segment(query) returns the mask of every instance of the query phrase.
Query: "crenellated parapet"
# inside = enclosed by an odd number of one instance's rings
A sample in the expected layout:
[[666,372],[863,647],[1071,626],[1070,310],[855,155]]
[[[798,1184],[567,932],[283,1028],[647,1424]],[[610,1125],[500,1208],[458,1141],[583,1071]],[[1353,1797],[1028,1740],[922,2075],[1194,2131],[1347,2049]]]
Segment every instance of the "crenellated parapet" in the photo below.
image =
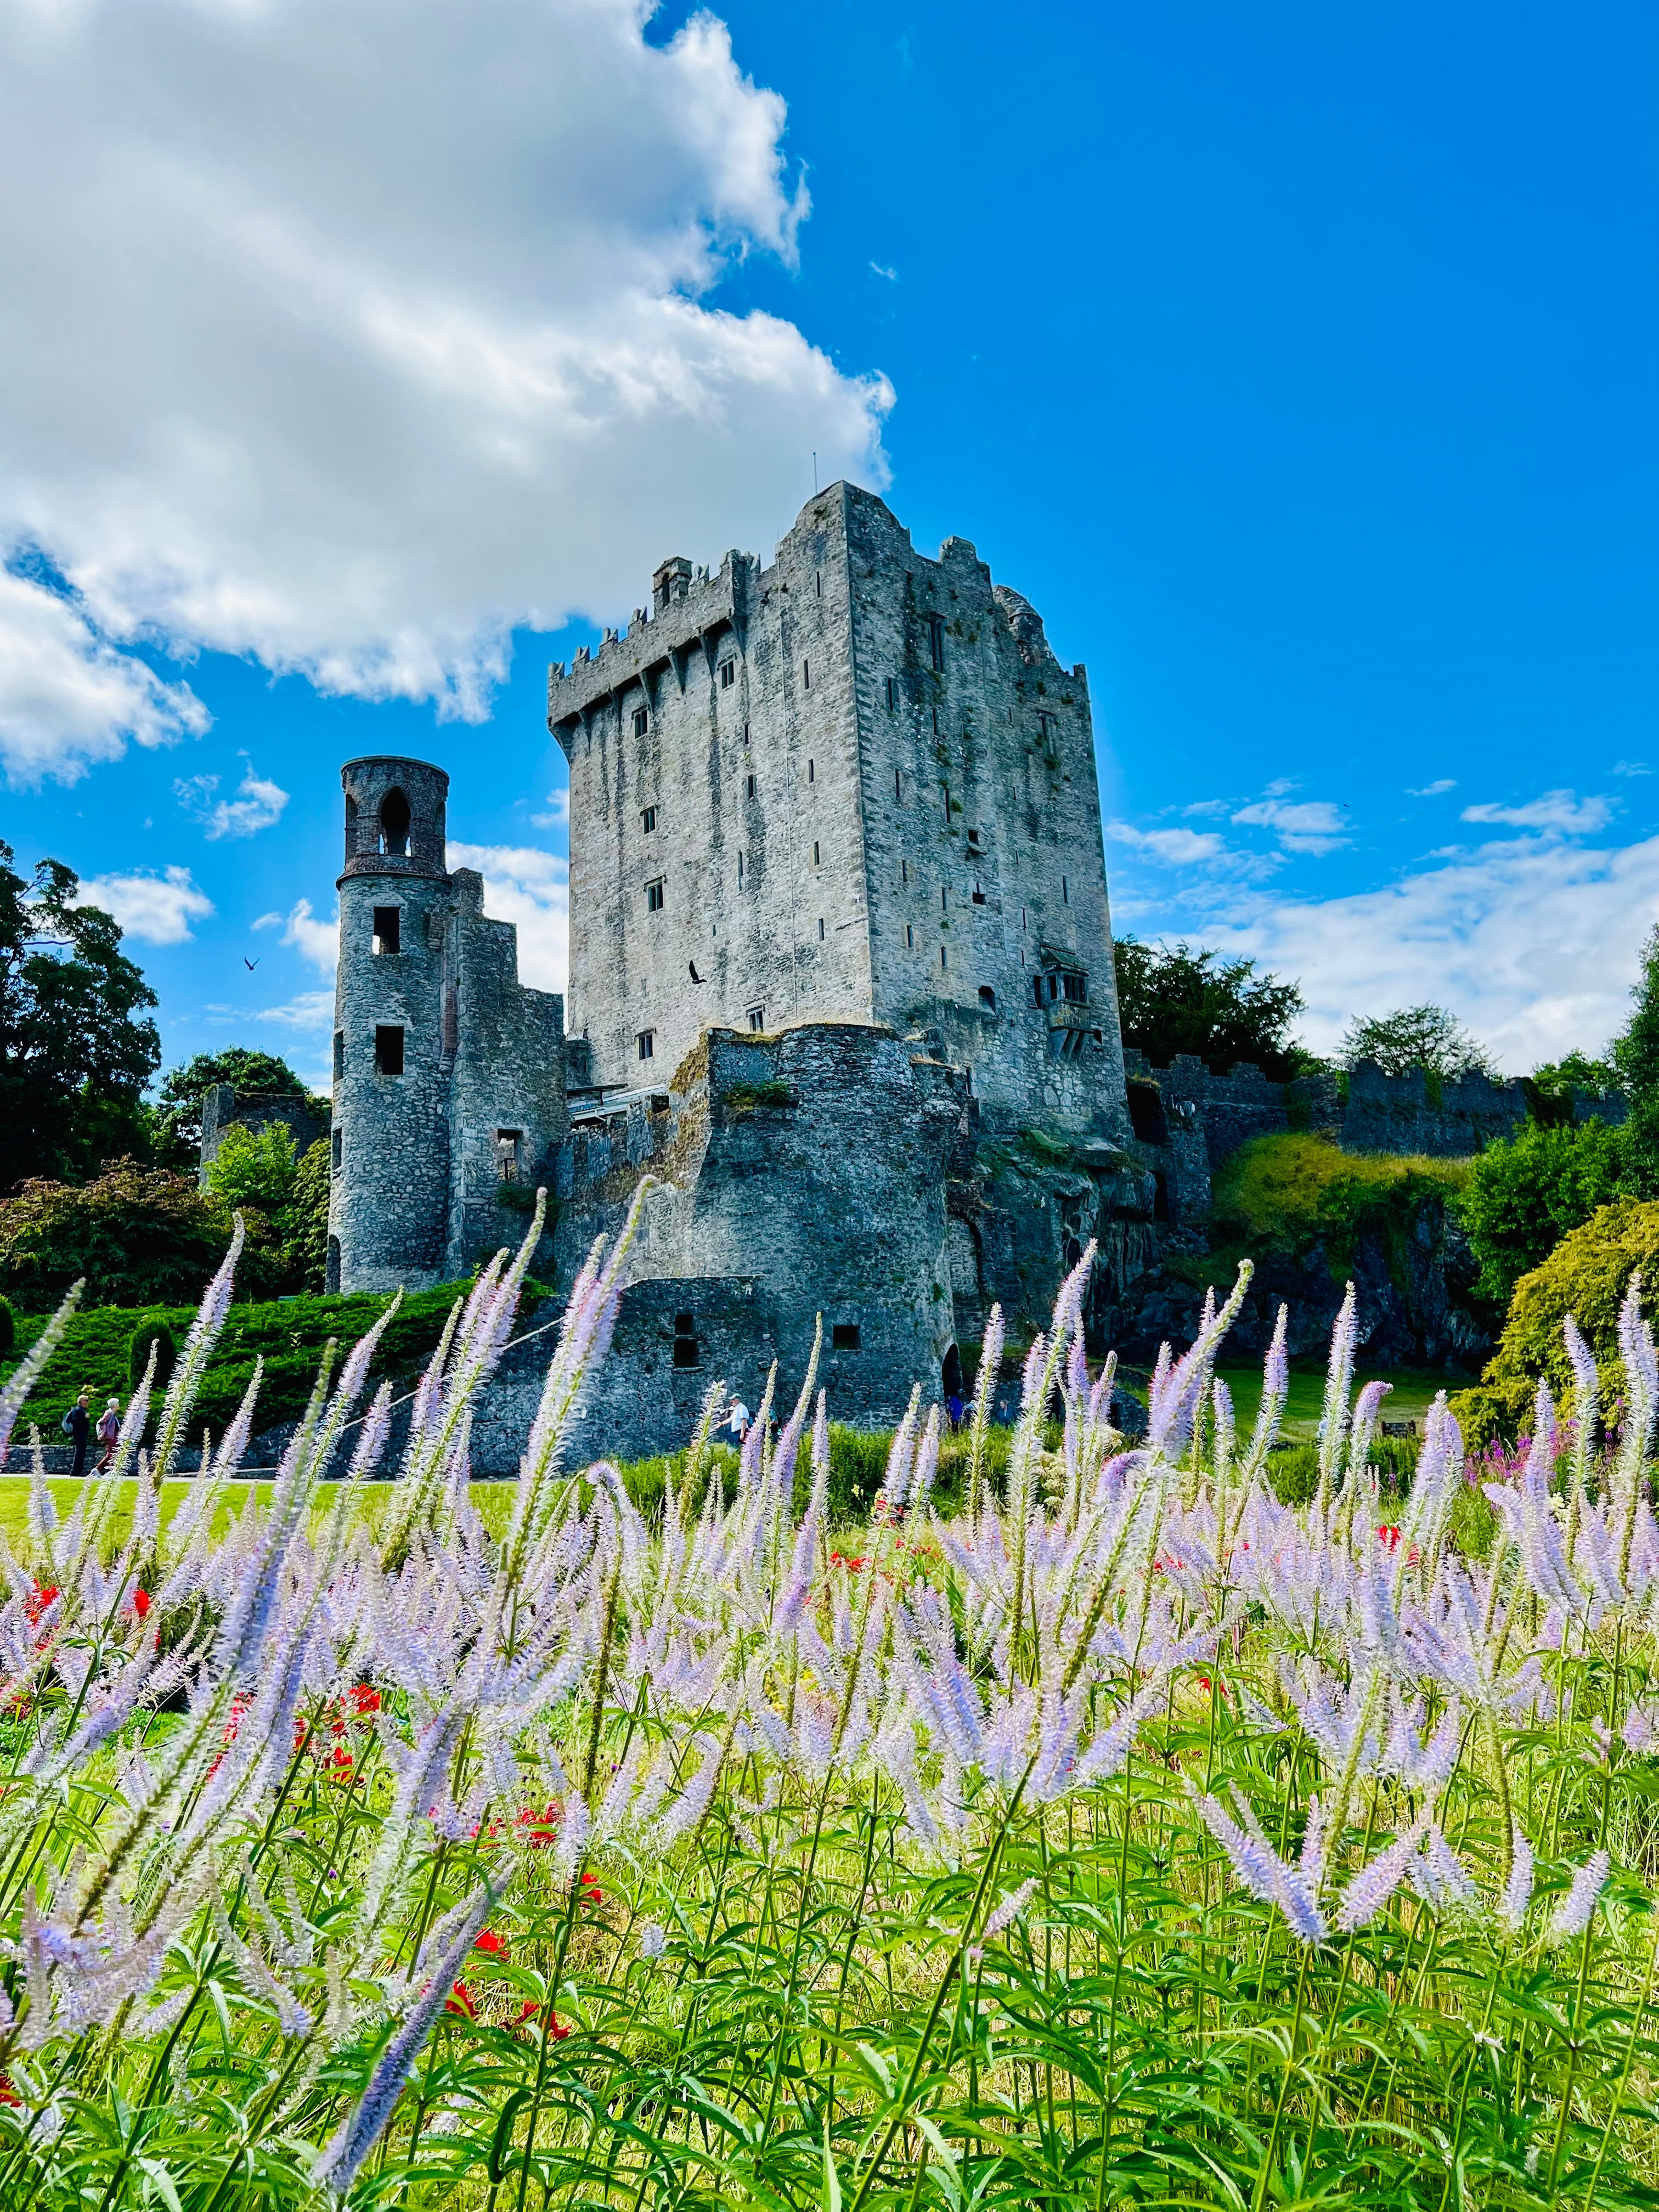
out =
[[636,609],[626,632],[607,629],[596,652],[580,647],[568,670],[562,661],[550,664],[548,687],[548,726],[569,756],[573,737],[587,716],[602,706],[615,706],[634,692],[647,710],[654,708],[665,684],[684,695],[691,665],[697,659],[712,668],[722,638],[735,635],[741,651],[752,575],[759,565],[752,557],[733,550],[713,573],[678,557],[663,562],[654,574],[652,607]]

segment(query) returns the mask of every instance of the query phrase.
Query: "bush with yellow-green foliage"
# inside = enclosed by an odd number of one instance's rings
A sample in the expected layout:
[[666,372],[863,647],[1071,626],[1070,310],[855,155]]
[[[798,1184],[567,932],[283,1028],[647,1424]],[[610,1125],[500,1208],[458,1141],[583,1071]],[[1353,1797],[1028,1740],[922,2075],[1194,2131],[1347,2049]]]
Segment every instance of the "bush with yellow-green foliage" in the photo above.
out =
[[1617,1350],[1617,1317],[1633,1272],[1643,1274],[1644,1310],[1651,1314],[1659,1288],[1659,1202],[1626,1199],[1602,1206],[1584,1224],[1565,1237],[1540,1265],[1519,1279],[1496,1352],[1476,1387],[1456,1396],[1451,1402],[1470,1442],[1479,1443],[1498,1435],[1511,1439],[1530,1427],[1538,1380],[1547,1376],[1559,1401],[1569,1395],[1571,1381],[1561,1332],[1566,1316],[1574,1316],[1602,1372],[1601,1402],[1609,1407],[1623,1393],[1624,1379]]
[[1404,1237],[1423,1200],[1454,1200],[1468,1185],[1468,1162],[1417,1156],[1355,1154],[1312,1133],[1294,1133],[1255,1138],[1230,1156],[1215,1177],[1212,1196],[1215,1239],[1260,1255],[1275,1251],[1298,1257],[1318,1243],[1337,1273],[1350,1265],[1359,1237],[1368,1231],[1381,1232],[1386,1247]]

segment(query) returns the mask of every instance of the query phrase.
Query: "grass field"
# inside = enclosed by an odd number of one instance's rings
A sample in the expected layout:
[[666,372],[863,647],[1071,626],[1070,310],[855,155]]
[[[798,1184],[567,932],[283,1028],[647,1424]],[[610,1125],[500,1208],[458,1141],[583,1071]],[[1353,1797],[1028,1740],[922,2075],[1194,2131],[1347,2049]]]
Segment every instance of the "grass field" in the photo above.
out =
[[[1355,1375],[1356,1384],[1383,1379],[1394,1385],[1391,1395],[1384,1401],[1383,1418],[1390,1421],[1423,1421],[1437,1390],[1453,1391],[1467,1387],[1471,1378],[1465,1375],[1437,1374],[1361,1366]],[[1324,1372],[1292,1370],[1282,1430],[1287,1437],[1306,1441],[1315,1437],[1322,1413],[1325,1387]],[[1231,1392],[1241,1427],[1254,1422],[1261,1396],[1262,1372],[1261,1364],[1221,1366],[1215,1370]]]

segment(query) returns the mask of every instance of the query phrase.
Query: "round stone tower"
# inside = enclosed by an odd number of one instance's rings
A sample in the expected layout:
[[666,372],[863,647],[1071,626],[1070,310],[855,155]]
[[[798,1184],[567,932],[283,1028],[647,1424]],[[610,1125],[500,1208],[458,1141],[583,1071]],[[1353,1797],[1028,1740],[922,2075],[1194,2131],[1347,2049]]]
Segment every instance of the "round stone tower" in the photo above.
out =
[[448,1091],[455,1046],[453,890],[445,863],[447,775],[437,766],[403,757],[375,757],[349,762],[342,770],[345,821],[333,1054],[332,1182],[330,1215],[329,1288],[352,1291],[424,1287],[442,1278],[449,1176]]

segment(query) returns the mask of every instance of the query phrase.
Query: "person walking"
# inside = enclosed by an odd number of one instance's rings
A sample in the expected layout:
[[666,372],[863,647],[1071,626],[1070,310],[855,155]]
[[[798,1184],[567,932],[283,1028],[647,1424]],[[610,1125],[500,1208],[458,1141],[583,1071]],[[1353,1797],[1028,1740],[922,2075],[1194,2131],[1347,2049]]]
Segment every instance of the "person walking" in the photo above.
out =
[[62,1430],[70,1439],[75,1449],[71,1474],[75,1477],[84,1477],[92,1431],[92,1423],[89,1408],[91,1392],[88,1387],[80,1392],[75,1403],[63,1419]]
[[111,1395],[96,1425],[96,1432],[104,1449],[96,1470],[100,1474],[106,1472],[111,1465],[120,1434],[121,1420],[118,1398]]
[[965,1410],[964,1402],[958,1391],[951,1390],[945,1401],[945,1408],[950,1431],[955,1433],[960,1430]]
[[733,1444],[740,1447],[746,1437],[750,1419],[750,1411],[741,1399],[733,1395],[725,1425],[729,1431]]

